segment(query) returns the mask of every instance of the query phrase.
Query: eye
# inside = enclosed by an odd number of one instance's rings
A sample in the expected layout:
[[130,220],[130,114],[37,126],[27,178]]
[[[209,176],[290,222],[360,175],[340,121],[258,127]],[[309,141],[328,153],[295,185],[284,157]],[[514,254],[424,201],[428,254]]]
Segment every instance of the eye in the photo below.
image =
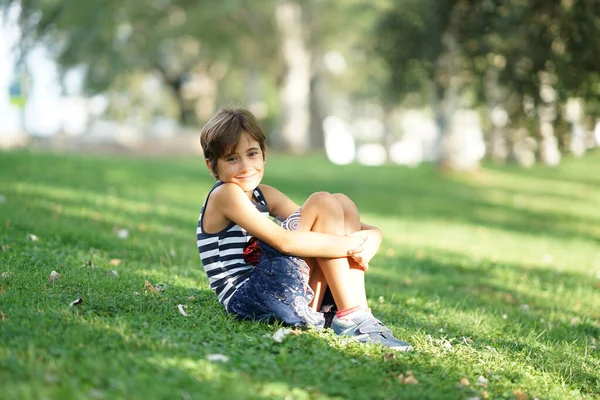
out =
[[258,155],[260,153],[257,151],[253,151],[249,153],[250,158],[251,157],[254,157]]
[[237,161],[237,157],[227,157],[226,160],[228,162],[233,162]]

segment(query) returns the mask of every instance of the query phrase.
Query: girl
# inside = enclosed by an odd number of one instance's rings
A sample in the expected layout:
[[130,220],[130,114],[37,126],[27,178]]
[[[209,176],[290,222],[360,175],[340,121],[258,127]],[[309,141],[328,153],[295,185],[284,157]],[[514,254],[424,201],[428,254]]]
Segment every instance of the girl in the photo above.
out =
[[211,287],[226,310],[240,318],[271,321],[279,320],[290,325],[324,327],[324,316],[319,311],[325,291],[328,286],[338,310],[330,325],[336,334],[353,337],[362,342],[374,342],[398,351],[412,351],[410,344],[395,338],[389,329],[371,314],[365,294],[364,274],[369,262],[376,253],[381,242],[381,233],[378,228],[361,223],[357,208],[349,198],[341,194],[315,193],[301,207],[275,188],[261,184],[266,162],[265,134],[258,121],[249,111],[242,109],[220,109],[201,131],[201,142],[207,167],[217,180],[207,197],[200,214],[197,229],[198,250]]

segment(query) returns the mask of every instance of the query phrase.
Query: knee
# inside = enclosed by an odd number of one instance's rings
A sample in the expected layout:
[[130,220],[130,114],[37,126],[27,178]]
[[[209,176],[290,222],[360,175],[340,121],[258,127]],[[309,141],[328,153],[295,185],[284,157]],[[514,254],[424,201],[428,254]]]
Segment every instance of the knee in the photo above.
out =
[[343,209],[345,218],[350,221],[357,219],[359,219],[359,214],[358,209],[354,202],[350,198],[344,194],[340,193],[337,193],[332,195],[341,205]]
[[337,200],[335,196],[327,192],[316,192],[311,195],[306,202],[306,206],[311,207],[315,207],[320,213],[330,217],[339,218],[343,218],[344,214],[344,210],[342,204]]

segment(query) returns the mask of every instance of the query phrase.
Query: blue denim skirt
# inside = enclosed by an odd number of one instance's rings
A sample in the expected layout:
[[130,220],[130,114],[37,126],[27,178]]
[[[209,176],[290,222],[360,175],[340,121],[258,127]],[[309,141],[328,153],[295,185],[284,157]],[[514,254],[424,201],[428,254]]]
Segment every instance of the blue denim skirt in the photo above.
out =
[[228,304],[228,311],[241,319],[258,320],[272,322],[279,321],[289,326],[300,327],[312,326],[322,328],[325,322],[323,314],[315,311],[308,306],[315,294],[308,284],[309,266],[300,258],[282,254],[264,242],[258,241],[260,250],[258,262],[253,269],[249,278],[233,295]]

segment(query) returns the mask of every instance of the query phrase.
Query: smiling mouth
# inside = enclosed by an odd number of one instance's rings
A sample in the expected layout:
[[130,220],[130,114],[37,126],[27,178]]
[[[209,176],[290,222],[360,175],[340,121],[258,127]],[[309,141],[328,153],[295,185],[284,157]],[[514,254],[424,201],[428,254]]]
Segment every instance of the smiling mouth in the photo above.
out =
[[253,176],[256,176],[256,174],[252,174],[254,175],[243,177],[239,177],[236,179],[245,180],[255,177]]

